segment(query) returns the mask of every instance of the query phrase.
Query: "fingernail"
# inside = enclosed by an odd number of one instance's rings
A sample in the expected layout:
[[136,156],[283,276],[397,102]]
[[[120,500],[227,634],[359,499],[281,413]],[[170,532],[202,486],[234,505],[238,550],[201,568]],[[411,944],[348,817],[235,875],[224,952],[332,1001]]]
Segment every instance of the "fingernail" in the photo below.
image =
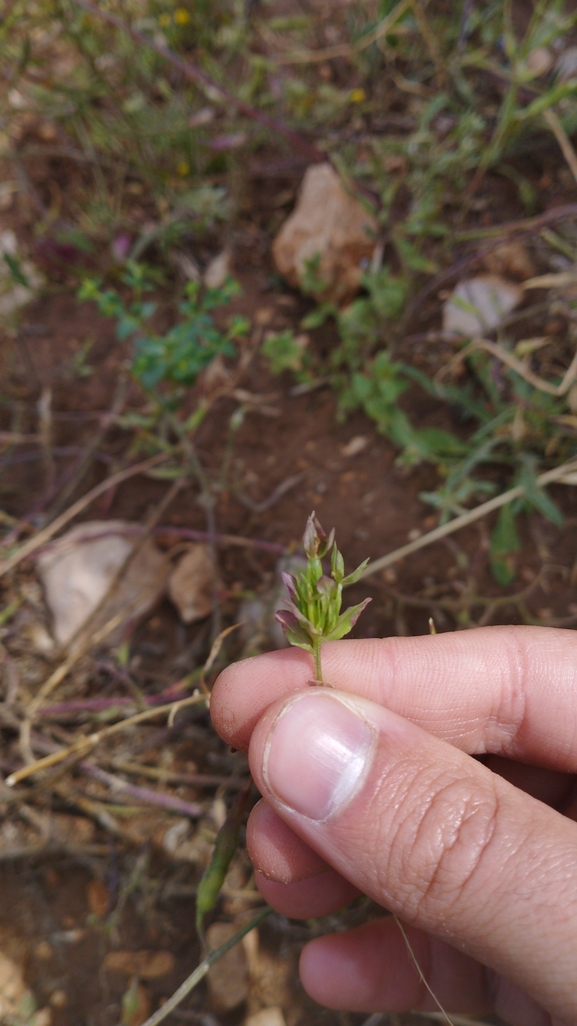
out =
[[265,745],[264,762],[264,778],[273,795],[285,805],[312,820],[324,820],[341,811],[361,787],[371,755],[374,742],[374,733],[369,724],[354,707],[354,700],[342,699],[318,689],[315,693],[296,696],[286,705],[272,725]]

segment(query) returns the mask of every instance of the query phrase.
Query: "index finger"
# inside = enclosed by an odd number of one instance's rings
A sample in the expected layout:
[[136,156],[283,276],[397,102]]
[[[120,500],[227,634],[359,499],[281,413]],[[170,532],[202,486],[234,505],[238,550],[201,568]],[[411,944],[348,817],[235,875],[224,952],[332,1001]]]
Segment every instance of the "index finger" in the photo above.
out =
[[[577,772],[577,633],[569,629],[521,627],[491,627],[424,637],[351,640],[327,643],[322,648],[323,676],[328,684],[385,706],[469,754],[492,753],[568,772]],[[267,653],[227,667],[218,679],[212,692],[211,713],[216,730],[235,748],[247,749],[253,729],[271,702],[306,685],[314,675],[312,658],[303,650],[293,649]]]

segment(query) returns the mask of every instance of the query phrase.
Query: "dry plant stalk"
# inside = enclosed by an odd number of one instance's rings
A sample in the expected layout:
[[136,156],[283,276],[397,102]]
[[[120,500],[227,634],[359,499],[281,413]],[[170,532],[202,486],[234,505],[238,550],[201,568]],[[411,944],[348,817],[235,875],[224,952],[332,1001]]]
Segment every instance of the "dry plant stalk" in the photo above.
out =
[[113,724],[81,739],[68,746],[14,772],[6,779],[5,784],[11,787],[42,770],[49,768],[72,756],[90,751],[105,738],[129,727],[160,715],[168,714],[173,716],[182,708],[201,702],[207,702],[206,696],[198,692],[188,698],[150,709]]
[[[397,549],[392,552],[369,563],[361,575],[363,579],[374,574],[413,553],[465,527],[523,495],[525,490],[521,484],[477,506],[443,525],[436,528],[412,542]],[[577,468],[577,456],[540,475],[536,479],[536,486],[543,487],[554,482],[573,484],[577,483],[574,479]]]
[[19,563],[45,544],[68,523],[96,499],[113,487],[138,474],[144,473],[168,459],[171,454],[163,452],[117,473],[106,479],[78,500],[47,527],[34,536],[0,565],[0,578],[16,567]]

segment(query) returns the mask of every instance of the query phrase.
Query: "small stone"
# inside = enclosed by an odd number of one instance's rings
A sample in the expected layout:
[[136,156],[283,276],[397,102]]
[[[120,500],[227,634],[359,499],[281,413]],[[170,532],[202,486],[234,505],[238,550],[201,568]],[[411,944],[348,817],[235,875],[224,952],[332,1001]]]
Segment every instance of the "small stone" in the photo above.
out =
[[[245,949],[242,944],[237,944],[209,969],[207,978],[208,988],[212,1003],[215,1009],[220,1012],[227,1012],[246,1001],[249,991],[249,980],[247,960]],[[231,923],[214,923],[207,929],[207,941],[209,949],[216,949],[230,939],[238,931],[238,926]]]
[[365,449],[366,449],[369,443],[369,437],[360,435],[359,436],[355,436],[345,445],[341,447],[341,452],[344,457],[349,458],[358,455]]
[[102,919],[107,915],[110,901],[109,889],[103,881],[98,879],[94,879],[89,882],[87,886],[87,899],[89,908],[92,914]]
[[462,281],[458,284],[445,304],[443,312],[443,328],[445,332],[474,339],[482,337],[496,328],[523,300],[523,290],[519,285],[495,275],[486,274]]
[[159,978],[173,972],[175,965],[174,955],[168,951],[154,951],[142,950],[137,952],[127,951],[121,951],[109,952],[104,961],[104,968],[109,971],[121,973],[130,976],[135,976],[147,980]]
[[526,246],[518,242],[501,244],[485,257],[483,262],[488,271],[499,276],[511,277],[519,281],[523,281],[532,277],[536,274],[536,269],[533,261]]
[[270,324],[274,317],[275,311],[273,307],[261,307],[256,310],[255,317],[255,322],[257,325],[262,327]]
[[204,274],[203,281],[206,288],[213,289],[218,289],[222,287],[231,273],[232,255],[229,249],[225,249],[211,260]]
[[214,566],[209,545],[199,544],[191,547],[178,563],[170,575],[168,582],[168,593],[171,600],[176,607],[183,622],[189,624],[205,618],[212,612],[212,589],[214,581]]
[[376,221],[353,195],[346,190],[339,176],[329,163],[311,166],[305,174],[294,211],[282,227],[273,244],[273,257],[278,270],[292,286],[302,288],[306,280],[308,266],[317,259],[314,275],[326,285],[314,294],[317,298],[343,303],[353,298],[360,286],[362,276],[373,256],[378,228]]
[[553,66],[554,62],[554,56],[552,52],[549,48],[543,46],[536,48],[529,53],[526,62],[527,67],[534,77],[540,77],[547,74]]
[[286,1026],[286,1022],[282,1010],[278,1007],[270,1007],[263,1009],[245,1020],[244,1026]]
[[[79,651],[88,636],[83,629],[104,598],[124,563],[139,541],[131,529],[136,526],[123,521],[111,520],[81,523],[62,536],[37,558],[36,564],[53,620],[53,634],[57,643],[72,652]],[[165,559],[152,541],[147,540],[139,549],[87,628],[89,634],[100,629],[116,615],[126,612],[126,620],[137,621],[152,608],[164,591],[166,579]],[[122,635],[122,622],[102,642],[110,646],[118,643]]]
[[53,956],[53,950],[50,944],[46,940],[42,940],[36,947],[34,951],[35,957],[43,961],[49,961]]
[[30,1020],[30,1026],[51,1026],[53,1019],[52,1009],[46,1006],[36,1012],[35,1012]]
[[53,1008],[60,1009],[66,1007],[68,1000],[67,995],[65,991],[61,989],[56,989],[58,990],[53,991],[49,998],[49,1001]]

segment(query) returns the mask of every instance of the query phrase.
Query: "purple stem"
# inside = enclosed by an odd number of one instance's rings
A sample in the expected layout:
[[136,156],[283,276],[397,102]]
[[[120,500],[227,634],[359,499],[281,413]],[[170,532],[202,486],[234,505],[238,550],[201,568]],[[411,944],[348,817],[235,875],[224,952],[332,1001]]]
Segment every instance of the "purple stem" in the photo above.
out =
[[[131,707],[135,705],[135,700],[131,697],[120,697],[116,698],[103,698],[72,700],[67,702],[56,703],[39,708],[38,715],[46,717],[53,717],[78,712],[101,712],[117,707]],[[190,697],[190,691],[181,689],[179,681],[159,694],[151,696],[143,696],[144,703],[151,707]]]
[[[165,794],[143,787],[131,784],[109,773],[87,760],[82,760],[77,767],[86,775],[104,784],[114,790],[119,791],[139,801],[187,816],[191,818],[197,818],[204,814],[205,810],[198,804],[185,801],[174,796]],[[34,734],[33,739],[34,747],[44,754],[51,754],[58,750],[58,746],[40,735]]]
[[192,818],[199,818],[205,811],[201,806],[195,803],[185,801],[172,795],[163,794],[141,786],[131,784],[111,774],[90,762],[82,760],[79,764],[80,770],[86,775],[106,785],[113,791],[118,791],[140,801]]

